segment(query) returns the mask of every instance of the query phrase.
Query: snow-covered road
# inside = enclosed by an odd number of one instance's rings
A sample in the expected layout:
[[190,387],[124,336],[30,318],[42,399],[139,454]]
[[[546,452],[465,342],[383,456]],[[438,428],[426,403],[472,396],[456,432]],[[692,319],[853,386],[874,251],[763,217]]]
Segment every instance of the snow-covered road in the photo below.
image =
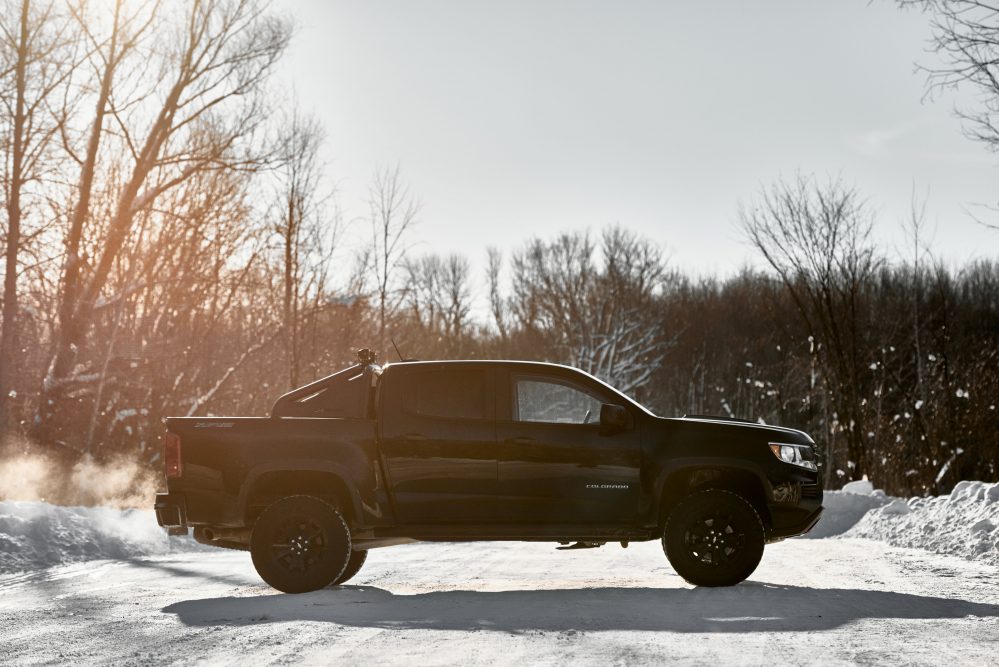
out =
[[999,652],[999,572],[995,566],[858,539],[800,539],[769,546],[762,564],[749,581],[728,589],[693,589],[673,573],[656,542],[572,552],[555,551],[551,545],[514,543],[422,544],[374,550],[362,572],[346,586],[298,596],[279,594],[259,582],[247,554],[236,552],[185,553],[121,561],[93,561],[0,578],[0,664],[190,664],[194,663],[417,664],[593,664],[679,661],[700,664],[993,664]]

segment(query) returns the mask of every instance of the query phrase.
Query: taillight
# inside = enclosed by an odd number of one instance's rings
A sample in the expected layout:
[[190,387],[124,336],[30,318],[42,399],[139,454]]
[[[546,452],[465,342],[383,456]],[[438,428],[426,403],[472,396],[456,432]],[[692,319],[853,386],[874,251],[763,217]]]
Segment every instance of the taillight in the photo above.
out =
[[164,454],[165,466],[165,474],[167,478],[176,478],[181,476],[182,472],[181,445],[181,441],[178,435],[168,432],[165,439],[165,450]]

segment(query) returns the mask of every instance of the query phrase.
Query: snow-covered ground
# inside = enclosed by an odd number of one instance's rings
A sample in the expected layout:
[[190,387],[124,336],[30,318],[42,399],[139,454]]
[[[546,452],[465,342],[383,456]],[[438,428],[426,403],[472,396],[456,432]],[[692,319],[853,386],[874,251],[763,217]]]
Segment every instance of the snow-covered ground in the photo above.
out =
[[210,547],[200,545],[189,538],[170,537],[158,526],[151,510],[122,510],[100,507],[61,507],[42,502],[22,501],[0,501],[0,574],[42,569],[48,567],[78,562],[102,559],[126,560],[183,551],[215,551]]
[[674,574],[657,542],[565,552],[543,543],[420,544],[374,550],[361,573],[347,585],[301,596],[280,595],[258,580],[247,553],[205,549],[189,540],[166,539],[149,512],[55,507],[41,503],[0,502],[0,628],[0,664],[121,664],[262,663],[529,664],[667,662],[739,664],[785,663],[992,664],[999,653],[998,484],[961,483],[950,496],[904,501],[890,498],[861,483],[827,496],[828,513],[816,530],[836,537],[791,540],[769,546],[759,569],[747,582],[728,589],[696,589]]

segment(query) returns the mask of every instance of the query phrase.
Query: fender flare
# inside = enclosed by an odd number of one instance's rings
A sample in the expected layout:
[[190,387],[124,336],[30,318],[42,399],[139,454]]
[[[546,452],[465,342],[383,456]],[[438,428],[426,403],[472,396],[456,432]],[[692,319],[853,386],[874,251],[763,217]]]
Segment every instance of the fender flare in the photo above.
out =
[[363,523],[362,508],[362,500],[356,485],[351,482],[349,473],[346,468],[333,462],[311,459],[294,459],[279,462],[263,463],[252,467],[245,476],[238,497],[237,506],[240,516],[245,517],[250,493],[256,483],[263,475],[278,472],[294,473],[299,472],[318,472],[330,474],[339,480],[344,486],[350,496],[352,519],[358,524]]
[[742,461],[726,457],[686,457],[674,459],[668,459],[658,472],[653,484],[653,490],[657,511],[666,491],[666,483],[669,478],[676,474],[699,469],[734,470],[749,474],[759,483],[763,493],[764,499],[768,503],[772,501],[773,493],[772,486],[763,469],[758,465],[749,461]]

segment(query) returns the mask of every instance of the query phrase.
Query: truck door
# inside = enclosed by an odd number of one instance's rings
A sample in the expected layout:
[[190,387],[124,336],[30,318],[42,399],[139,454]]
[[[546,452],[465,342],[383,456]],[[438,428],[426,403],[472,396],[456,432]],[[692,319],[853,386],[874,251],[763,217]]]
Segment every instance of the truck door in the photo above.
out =
[[389,366],[382,380],[381,444],[397,518],[403,524],[489,523],[494,519],[496,479],[495,430],[492,369],[467,365],[420,363]]
[[590,524],[631,522],[636,520],[639,506],[641,450],[639,434],[636,429],[603,436],[600,431],[599,418],[602,403],[621,401],[584,376],[527,374],[502,373],[498,382],[497,454],[498,458],[497,519],[504,523],[539,524]]

